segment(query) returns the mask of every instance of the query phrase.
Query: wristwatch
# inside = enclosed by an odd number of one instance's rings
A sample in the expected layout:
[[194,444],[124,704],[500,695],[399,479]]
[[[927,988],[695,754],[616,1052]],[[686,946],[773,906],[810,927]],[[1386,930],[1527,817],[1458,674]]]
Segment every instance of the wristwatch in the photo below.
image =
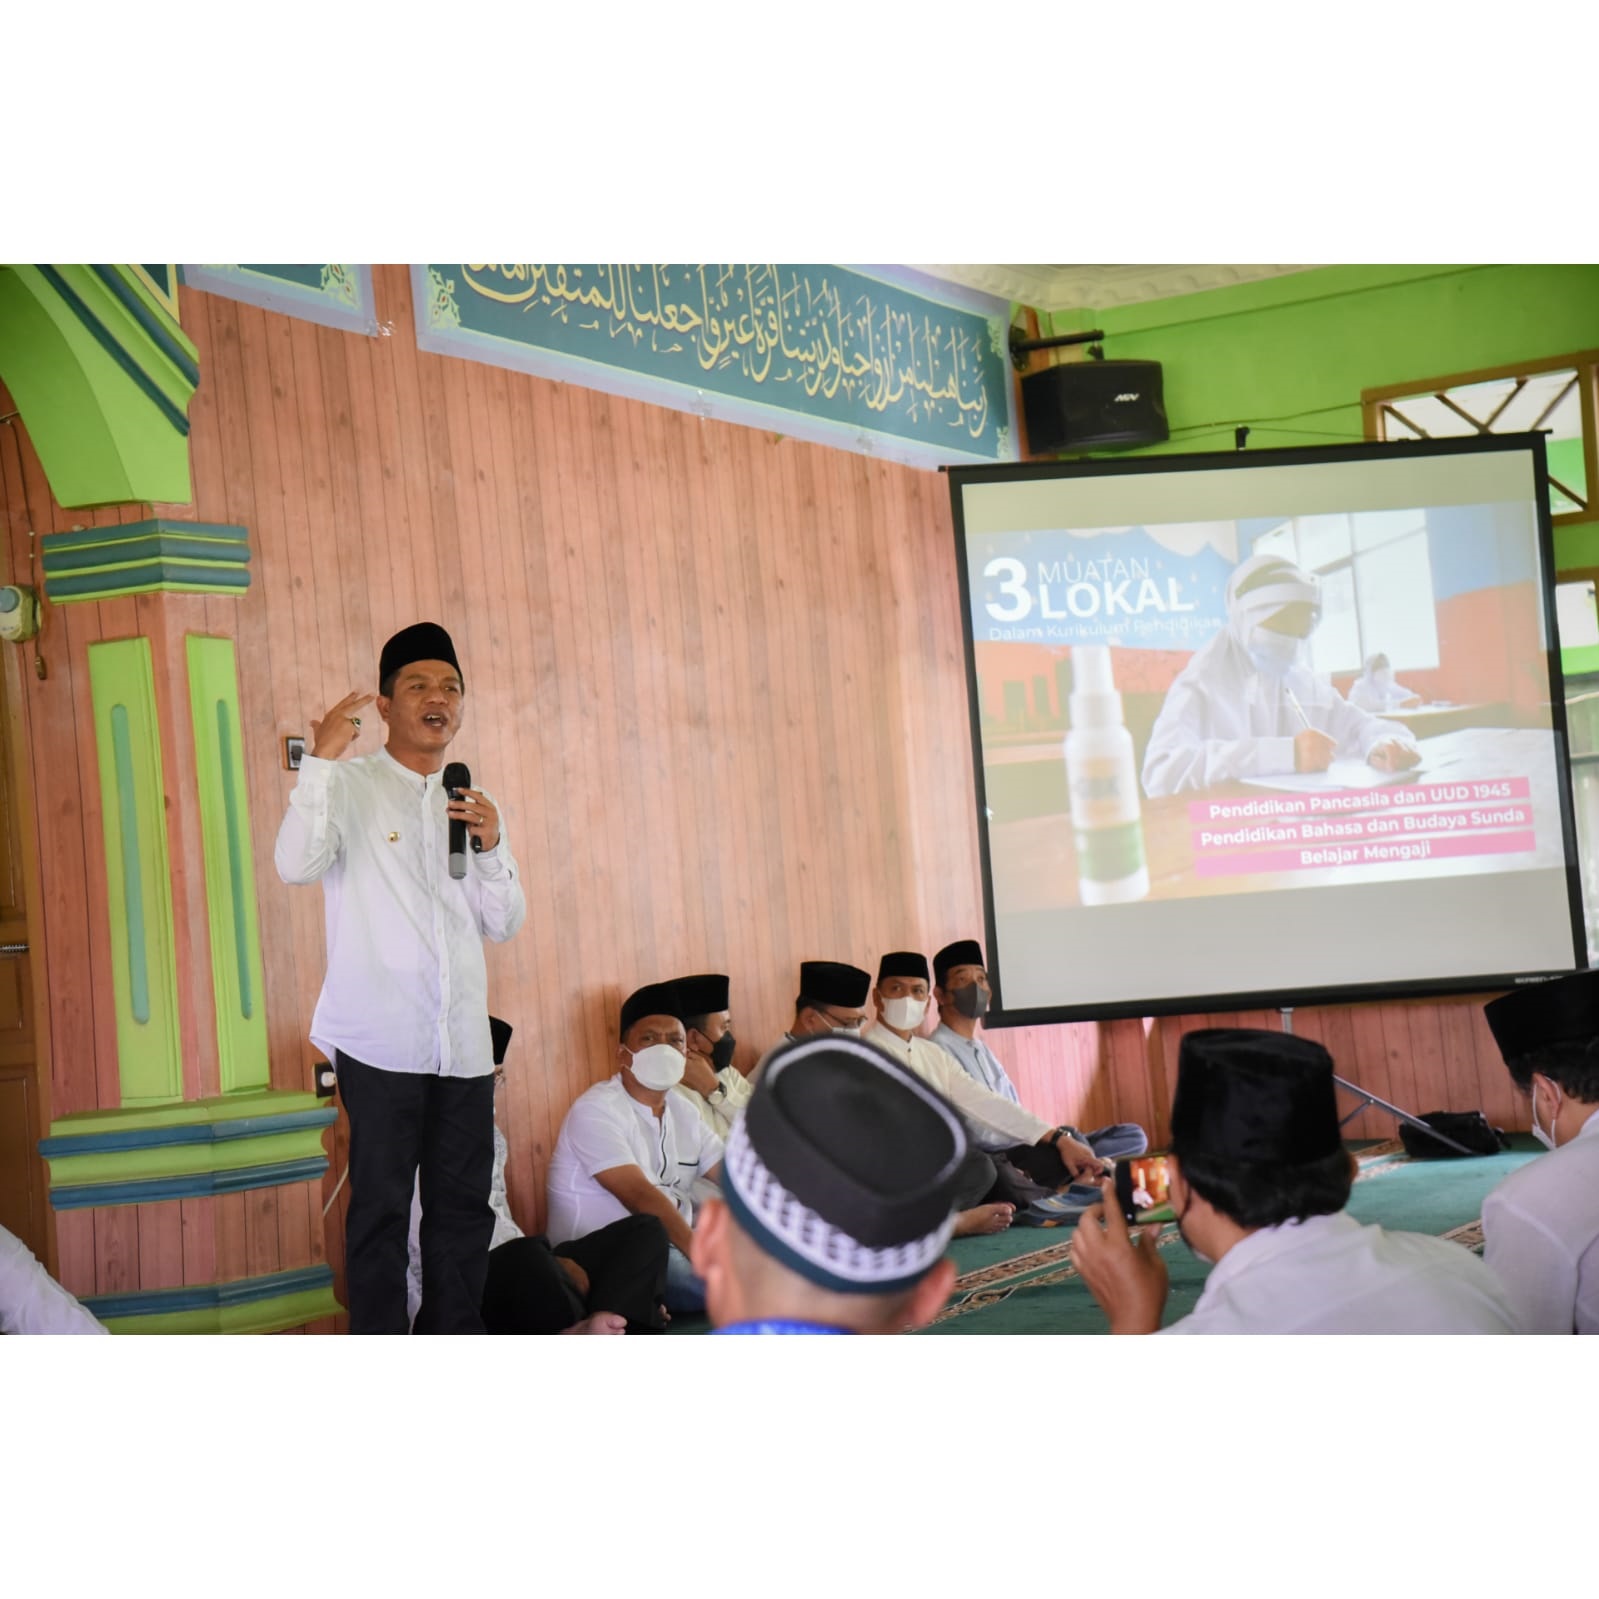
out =
[[725,1099],[727,1090],[725,1084],[718,1080],[715,1087],[705,1096],[708,1103],[712,1103],[720,1096]]
[[1063,1136],[1078,1142],[1087,1143],[1077,1128],[1066,1125],[1062,1125],[1055,1128],[1051,1136],[1052,1142]]

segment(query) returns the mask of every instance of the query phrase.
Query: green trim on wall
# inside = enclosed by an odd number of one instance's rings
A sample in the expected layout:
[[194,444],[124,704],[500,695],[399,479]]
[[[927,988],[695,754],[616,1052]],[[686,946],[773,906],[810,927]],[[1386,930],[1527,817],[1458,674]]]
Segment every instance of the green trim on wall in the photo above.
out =
[[129,312],[158,348],[192,385],[198,386],[199,366],[191,350],[186,348],[176,327],[176,319],[172,314],[150,304],[146,284],[142,279],[135,277],[133,268],[113,265],[96,265],[92,270]]
[[244,1118],[297,1114],[318,1109],[331,1109],[329,1102],[310,1092],[279,1090],[149,1106],[128,1106],[75,1113],[55,1120],[49,1128],[49,1139],[118,1133],[127,1131],[216,1124]]
[[326,1154],[319,1154],[295,1160],[217,1170],[103,1182],[80,1183],[51,1188],[49,1198],[54,1210],[93,1209],[235,1193],[320,1180],[330,1166]]
[[182,1079],[176,990],[175,941],[166,832],[165,792],[150,643],[145,638],[89,644],[88,651],[100,778],[119,1075],[124,1105],[181,1099]]
[[263,994],[264,970],[260,945],[246,782],[242,754],[235,646],[231,639],[188,635],[186,643],[191,709],[195,740],[221,1080],[224,1093],[265,1088],[270,1080]]
[[48,1161],[52,1191],[92,1184],[118,1183],[228,1171],[314,1159],[325,1155],[321,1142],[327,1123],[281,1132],[268,1131],[258,1136],[200,1143],[174,1143],[56,1157]]
[[[336,1299],[330,1268],[324,1266],[207,1286],[202,1289],[152,1290],[131,1294],[85,1297],[81,1302],[114,1334],[236,1335],[273,1333],[341,1313],[344,1307]],[[191,1300],[202,1295],[215,1302],[172,1311],[161,1308],[166,1302]],[[280,1280],[285,1288],[272,1291]]]
[[[197,352],[170,318],[158,344],[139,315],[90,266],[62,265],[45,270],[29,265],[0,266],[0,374],[21,413],[57,501],[66,508],[143,501],[186,503],[191,497],[187,439],[187,408],[196,385],[187,374]],[[140,309],[158,318],[163,314],[145,301]]]
[[153,518],[109,528],[88,529],[45,536],[41,541],[46,593],[55,602],[87,601],[156,590],[175,592],[240,593],[248,589],[251,553],[246,529],[235,526]]

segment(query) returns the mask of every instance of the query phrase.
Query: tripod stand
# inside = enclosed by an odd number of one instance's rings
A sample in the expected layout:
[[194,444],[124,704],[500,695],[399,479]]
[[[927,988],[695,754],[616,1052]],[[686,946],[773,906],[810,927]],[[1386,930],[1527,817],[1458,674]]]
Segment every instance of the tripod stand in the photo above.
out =
[[[1446,1135],[1431,1127],[1424,1121],[1374,1094],[1334,1074],[1334,1084],[1360,1099],[1360,1104],[1339,1122],[1341,1128],[1368,1107],[1374,1105],[1386,1111],[1402,1122],[1420,1131],[1461,1154],[1470,1157],[1474,1153]],[[1283,1032],[1292,1034],[1293,1007],[1281,1007],[1280,1012]]]

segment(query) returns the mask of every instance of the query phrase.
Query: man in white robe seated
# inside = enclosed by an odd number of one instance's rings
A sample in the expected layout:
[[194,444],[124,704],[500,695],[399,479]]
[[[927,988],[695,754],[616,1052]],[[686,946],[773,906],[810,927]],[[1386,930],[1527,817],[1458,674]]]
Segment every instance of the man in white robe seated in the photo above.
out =
[[[1055,1156],[1062,1184],[1097,1181],[1110,1169],[1110,1161],[1077,1137],[1074,1129],[1055,1125],[969,1077],[946,1050],[916,1032],[925,1019],[930,991],[928,961],[920,952],[896,951],[883,955],[873,996],[879,1020],[863,1034],[864,1040],[883,1049],[951,1101],[965,1121],[970,1147],[960,1187],[957,1235],[998,1232],[1008,1227],[1016,1212],[1015,1203],[1004,1198],[995,1157],[975,1145],[978,1139],[991,1140],[1012,1155],[1019,1146],[1036,1146],[1039,1157]],[[1068,1206],[1062,1215],[1074,1218],[1091,1200],[1085,1199]]]
[[1484,1012],[1518,1090],[1530,1097],[1533,1134],[1551,1151],[1520,1168],[1491,1192],[1483,1206],[1484,1258],[1504,1282],[1527,1333],[1599,1334],[1599,972],[1587,971],[1518,989],[1487,1005]]
[[696,1183],[718,1176],[724,1142],[707,1127],[691,1104],[670,1092],[684,1075],[686,1039],[679,998],[670,982],[639,988],[622,1004],[616,1073],[590,1088],[573,1104],[562,1125],[548,1173],[548,1238],[556,1249],[631,1215],[655,1216],[664,1226],[670,1244],[664,1301],[670,1312],[703,1310],[704,1289],[689,1260],[696,1209]]
[[[974,1083],[1020,1106],[1020,1095],[1005,1069],[979,1033],[979,1025],[990,1004],[991,992],[980,943],[966,938],[945,946],[933,956],[934,998],[941,1020],[929,1041],[944,1049]],[[1054,1141],[1020,1143],[1012,1136],[971,1120],[967,1129],[970,1140],[995,1162],[997,1183],[990,1197],[1024,1207],[1074,1183]],[[1085,1145],[1103,1162],[1144,1154],[1148,1147],[1147,1133],[1136,1124],[1109,1124],[1085,1133],[1073,1127],[1060,1128],[1075,1142]],[[1077,1185],[1071,1196],[1085,1207],[1099,1200],[1098,1181],[1089,1186]]]
[[1317,1042],[1273,1031],[1212,1029],[1187,1033],[1181,1041],[1169,1168],[1170,1199],[1185,1243],[1211,1270],[1194,1311],[1164,1329],[1160,1326],[1169,1284],[1153,1226],[1131,1239],[1111,1183],[1105,1185],[1105,1203],[1082,1218],[1073,1242],[1072,1259],[1116,1333],[1513,1333],[1520,1329],[1506,1292],[1491,1269],[1464,1247],[1444,1239],[1361,1224],[1345,1213],[1357,1163],[1341,1141],[1331,1055]]
[[730,979],[724,974],[702,974],[675,979],[674,984],[686,1037],[684,1078],[671,1092],[691,1105],[710,1130],[725,1141],[734,1120],[750,1100],[751,1083],[733,1062],[736,1044],[730,1011]]

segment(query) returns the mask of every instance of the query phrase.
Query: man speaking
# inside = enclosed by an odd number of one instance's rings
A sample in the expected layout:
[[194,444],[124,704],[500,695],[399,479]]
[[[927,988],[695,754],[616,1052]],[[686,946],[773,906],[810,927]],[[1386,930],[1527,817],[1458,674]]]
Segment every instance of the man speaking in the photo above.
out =
[[[495,803],[458,771],[453,794],[444,785],[446,751],[463,723],[464,684],[452,640],[436,623],[418,623],[397,633],[382,647],[376,708],[388,727],[387,744],[374,754],[341,761],[361,730],[360,711],[374,696],[352,692],[310,727],[314,737],[277,838],[274,862],[285,883],[323,882],[328,970],[311,1025],[311,1039],[334,1063],[350,1126],[346,1275],[352,1333],[406,1333],[407,1236],[413,1188],[419,1176],[423,1214],[420,1242],[425,1287],[416,1332],[482,1332],[480,1312],[493,1218],[488,1202],[493,1166],[493,1065],[482,938],[507,941],[525,919],[525,899]],[[450,824],[463,824],[473,843],[463,877],[452,873]]]

